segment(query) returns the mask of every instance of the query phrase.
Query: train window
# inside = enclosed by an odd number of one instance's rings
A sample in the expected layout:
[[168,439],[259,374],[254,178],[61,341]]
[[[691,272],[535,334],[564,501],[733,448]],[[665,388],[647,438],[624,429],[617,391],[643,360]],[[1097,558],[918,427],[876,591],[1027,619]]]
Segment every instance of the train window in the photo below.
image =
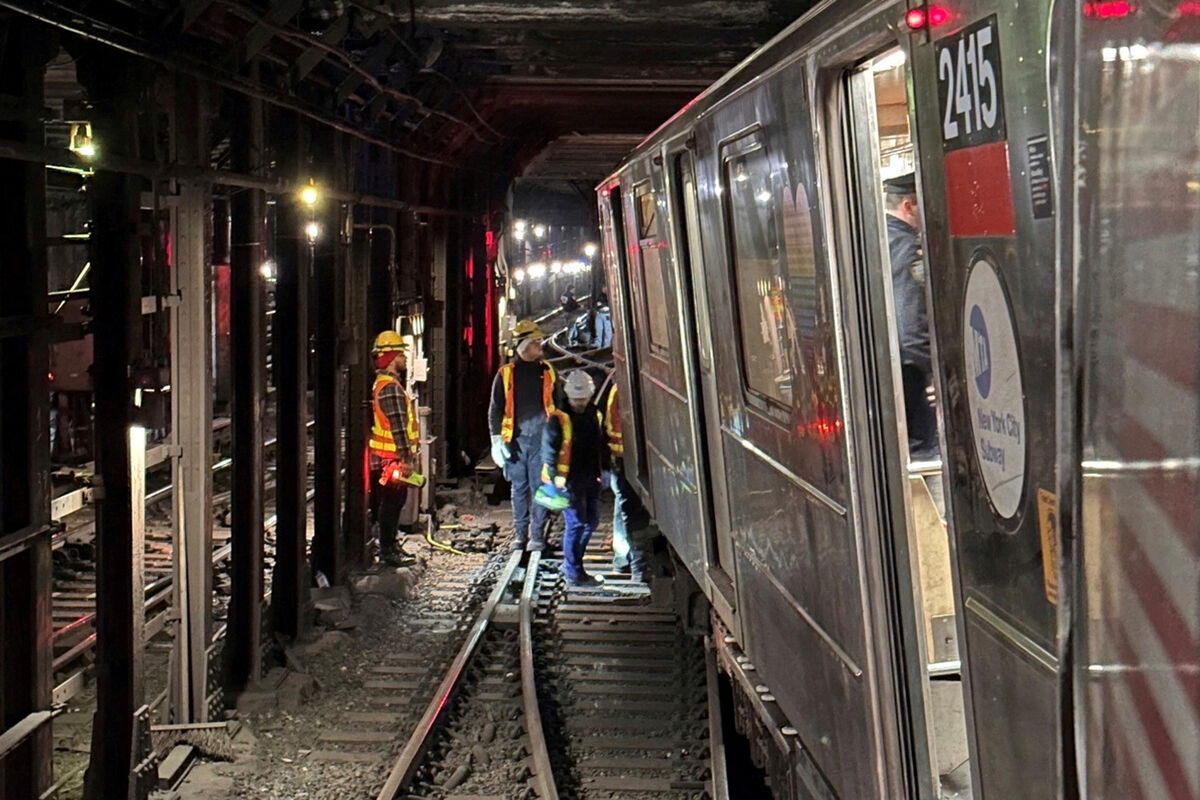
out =
[[667,295],[661,255],[665,243],[659,240],[656,223],[656,197],[648,180],[635,188],[635,193],[643,290],[643,296],[649,332],[649,344],[652,353],[661,354],[667,351],[669,344],[669,331],[668,316],[665,312],[667,307]]
[[776,215],[778,199],[766,150],[755,143],[751,148],[726,157],[724,175],[728,200],[728,218],[731,230],[741,354],[746,386],[750,393],[779,406],[790,408],[793,402],[793,378],[790,356],[793,335],[788,309],[786,276],[780,270],[780,243]]

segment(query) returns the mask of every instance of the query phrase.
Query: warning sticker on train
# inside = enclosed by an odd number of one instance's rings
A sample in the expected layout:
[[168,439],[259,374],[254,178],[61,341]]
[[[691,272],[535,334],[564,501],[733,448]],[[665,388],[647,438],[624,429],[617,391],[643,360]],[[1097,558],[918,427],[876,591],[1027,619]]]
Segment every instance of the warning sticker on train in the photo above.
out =
[[938,77],[938,93],[942,122],[943,147],[946,151],[1005,140],[1006,135],[999,36],[996,15],[992,15],[956,33],[935,42]]
[[964,304],[963,333],[965,366],[974,445],[981,475],[994,508],[1003,518],[1012,518],[1017,512],[1024,486],[1026,451],[1026,437],[1023,386],[1011,311],[996,269],[986,256],[977,256],[970,267]]

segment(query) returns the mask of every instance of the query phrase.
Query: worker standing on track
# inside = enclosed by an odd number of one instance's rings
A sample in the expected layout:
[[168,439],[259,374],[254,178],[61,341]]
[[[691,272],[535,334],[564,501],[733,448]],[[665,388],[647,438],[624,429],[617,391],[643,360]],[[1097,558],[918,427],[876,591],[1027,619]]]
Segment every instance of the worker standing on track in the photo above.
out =
[[577,368],[566,376],[563,389],[569,403],[566,410],[556,409],[550,414],[543,437],[542,454],[542,488],[539,493],[539,501],[554,503],[563,510],[565,524],[562,571],[568,582],[575,586],[592,587],[602,582],[584,570],[583,557],[589,540],[598,525],[601,487],[602,460],[606,445],[601,414],[592,401],[596,385],[586,371]]
[[411,499],[412,490],[423,485],[426,479],[419,471],[420,442],[417,415],[404,383],[407,365],[407,344],[399,334],[392,330],[385,330],[377,336],[372,350],[377,372],[372,392],[373,422],[369,441],[371,504],[379,530],[379,559],[387,564],[398,565],[414,561],[396,543],[401,511]]
[[517,358],[501,367],[493,382],[489,418],[493,460],[511,483],[514,521],[513,549],[541,550],[544,545],[545,508],[533,502],[533,497],[540,480],[542,438],[548,415],[554,411],[555,370],[542,359],[544,334],[534,321],[526,319],[518,322],[514,330]]
[[623,436],[617,396],[617,386],[611,374],[600,389],[597,401],[603,415],[604,431],[608,447],[608,467],[609,484],[614,496],[613,533],[613,567],[615,572],[630,574],[632,581],[640,583],[646,580],[646,545],[643,532],[649,528],[649,516],[644,506],[625,476],[623,454]]

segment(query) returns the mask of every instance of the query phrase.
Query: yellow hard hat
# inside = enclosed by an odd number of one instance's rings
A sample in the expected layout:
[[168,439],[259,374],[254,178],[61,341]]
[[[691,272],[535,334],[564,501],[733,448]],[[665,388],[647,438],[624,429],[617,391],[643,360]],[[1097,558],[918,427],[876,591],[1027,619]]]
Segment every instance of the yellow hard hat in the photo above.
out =
[[408,345],[400,335],[396,331],[388,329],[379,333],[375,340],[373,348],[373,353],[402,352],[408,349]]
[[542,339],[545,338],[542,330],[538,324],[530,319],[523,319],[518,322],[514,328],[513,332],[515,341],[520,342],[532,338]]

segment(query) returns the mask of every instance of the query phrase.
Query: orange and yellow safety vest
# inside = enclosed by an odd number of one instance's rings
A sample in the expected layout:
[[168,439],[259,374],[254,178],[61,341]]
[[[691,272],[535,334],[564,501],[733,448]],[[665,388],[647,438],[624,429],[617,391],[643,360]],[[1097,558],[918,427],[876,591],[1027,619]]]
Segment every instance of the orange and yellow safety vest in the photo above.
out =
[[616,400],[617,386],[614,382],[609,390],[605,403],[604,416],[604,429],[611,457],[615,459],[623,457],[623,436],[619,408]]
[[[500,372],[505,398],[504,415],[501,422],[501,435],[504,442],[511,442],[513,437],[515,425],[515,403],[514,380],[515,362],[509,362],[500,367]],[[547,416],[555,412],[554,395],[554,389],[557,377],[553,367],[547,364],[543,376],[543,403]]]
[[376,377],[373,389],[373,422],[371,436],[368,446],[372,454],[386,461],[403,460],[403,456],[399,453],[388,416],[380,409],[379,396],[381,391],[390,384],[398,384],[404,399],[406,422],[407,455],[416,456],[419,452],[420,438],[417,418],[410,397],[398,380],[390,374],[380,373]]

